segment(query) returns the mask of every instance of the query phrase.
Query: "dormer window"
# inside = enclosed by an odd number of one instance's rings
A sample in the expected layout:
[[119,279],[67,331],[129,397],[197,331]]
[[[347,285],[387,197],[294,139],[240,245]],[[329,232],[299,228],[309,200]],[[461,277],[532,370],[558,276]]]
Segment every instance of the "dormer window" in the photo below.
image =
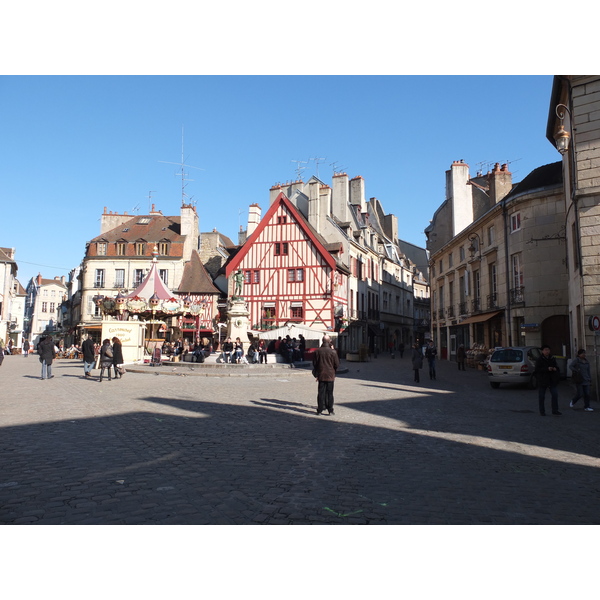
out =
[[143,256],[145,253],[145,244],[142,242],[136,242],[135,245],[135,254],[138,256]]
[[157,245],[159,255],[166,256],[169,254],[169,243],[167,242],[159,242]]
[[106,254],[107,248],[107,244],[104,242],[98,242],[97,245],[97,255],[100,256],[105,256]]

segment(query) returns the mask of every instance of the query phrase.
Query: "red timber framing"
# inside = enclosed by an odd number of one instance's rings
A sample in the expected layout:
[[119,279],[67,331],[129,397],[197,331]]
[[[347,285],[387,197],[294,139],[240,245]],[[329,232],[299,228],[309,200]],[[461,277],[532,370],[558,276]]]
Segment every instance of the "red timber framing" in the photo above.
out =
[[289,321],[331,330],[335,327],[334,306],[347,303],[344,292],[346,276],[336,270],[336,262],[289,199],[282,192],[272,204],[254,231],[226,268],[226,275],[229,279],[239,268],[245,273],[243,295],[249,305],[251,328],[261,330],[279,327]]

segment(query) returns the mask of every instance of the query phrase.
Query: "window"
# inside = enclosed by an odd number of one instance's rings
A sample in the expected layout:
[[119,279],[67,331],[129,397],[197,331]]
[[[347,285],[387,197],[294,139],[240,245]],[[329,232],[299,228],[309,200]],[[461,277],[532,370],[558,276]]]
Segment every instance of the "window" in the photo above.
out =
[[266,320],[274,320],[275,318],[275,307],[273,306],[264,306],[263,309],[263,319]]
[[464,246],[461,246],[459,249],[459,259],[461,262],[465,260],[465,250]]
[[489,227],[488,227],[487,231],[488,243],[489,247],[495,243],[495,230],[493,225]]
[[44,289],[43,292],[43,296],[48,296],[48,289]]
[[103,269],[96,269],[95,272],[94,287],[97,288],[103,288],[104,286],[104,278],[105,270]]
[[42,302],[42,312],[47,312],[48,304],[47,302]]
[[253,283],[260,283],[260,272],[259,270],[255,270],[253,273]]
[[279,256],[280,255],[288,255],[288,243],[275,243],[275,255]]
[[244,270],[244,283],[246,284],[250,284],[251,282],[252,277],[252,273],[250,270],[246,270],[245,272]]
[[439,273],[441,274],[443,271],[443,259],[440,259],[439,262]]
[[134,272],[134,287],[135,287],[139,286],[142,282],[144,277],[144,270],[142,269],[135,269]]
[[126,243],[122,242],[117,242],[116,245],[116,254],[120,256],[124,256],[126,253]]
[[480,271],[478,270],[473,272],[473,294],[475,299],[478,300],[480,299]]
[[99,242],[98,244],[97,242],[97,255],[106,255],[107,245],[107,244],[103,242]]
[[159,276],[166,286],[167,284],[168,286],[168,270],[166,269],[160,269],[159,272]]
[[292,305],[290,308],[290,315],[292,319],[298,319],[302,320],[303,318],[303,307],[300,305]]
[[136,242],[135,245],[135,255],[140,256],[144,255],[145,251],[145,244],[141,242]]
[[304,280],[303,273],[303,269],[299,268],[300,269],[288,269],[288,281],[289,283],[294,282],[301,282]]
[[159,242],[158,245],[158,251],[159,255],[167,256],[169,253],[169,244],[166,242]]
[[280,224],[285,224],[287,221],[287,217],[285,216],[278,216],[277,219],[277,223]]
[[448,258],[448,262],[449,268],[452,268],[453,266],[453,253],[449,253]]
[[50,311],[51,313],[55,312],[56,308],[56,306],[54,302],[51,302],[49,306],[50,306]]
[[125,270],[123,269],[116,269],[115,272],[115,280],[114,287],[119,288],[124,288],[125,286]]
[[511,215],[511,233],[517,231],[521,229],[521,223],[520,212],[518,212]]
[[497,290],[497,279],[496,266],[494,262],[489,268],[489,277],[490,293],[495,297]]
[[512,257],[512,267],[513,287],[517,288],[523,286],[523,272],[521,262],[521,254],[514,254]]
[[575,221],[572,225],[572,229],[571,233],[572,237],[572,244],[571,242],[574,267],[574,271],[579,269],[579,255],[577,241],[577,232],[576,225]]

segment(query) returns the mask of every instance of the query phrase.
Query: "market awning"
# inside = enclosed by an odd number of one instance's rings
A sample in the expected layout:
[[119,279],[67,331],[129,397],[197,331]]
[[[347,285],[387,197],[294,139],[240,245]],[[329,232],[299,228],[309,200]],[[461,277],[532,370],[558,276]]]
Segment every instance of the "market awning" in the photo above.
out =
[[457,325],[464,325],[481,322],[487,321],[502,313],[504,311],[493,311],[495,312],[486,313],[475,315],[466,319]]
[[293,324],[266,331],[256,332],[260,339],[277,339],[280,337],[284,338],[288,335],[292,338],[298,338],[301,333],[306,340],[321,340],[324,334],[326,334],[333,338],[337,337],[337,332],[316,329],[300,324]]

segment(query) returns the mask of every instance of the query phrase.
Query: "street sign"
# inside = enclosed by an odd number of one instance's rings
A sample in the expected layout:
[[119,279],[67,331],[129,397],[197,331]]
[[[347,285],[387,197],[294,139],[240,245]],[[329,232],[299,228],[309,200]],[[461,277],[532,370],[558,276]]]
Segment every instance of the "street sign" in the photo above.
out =
[[590,316],[588,320],[588,325],[591,331],[595,331],[596,332],[600,331],[600,317],[598,316]]

